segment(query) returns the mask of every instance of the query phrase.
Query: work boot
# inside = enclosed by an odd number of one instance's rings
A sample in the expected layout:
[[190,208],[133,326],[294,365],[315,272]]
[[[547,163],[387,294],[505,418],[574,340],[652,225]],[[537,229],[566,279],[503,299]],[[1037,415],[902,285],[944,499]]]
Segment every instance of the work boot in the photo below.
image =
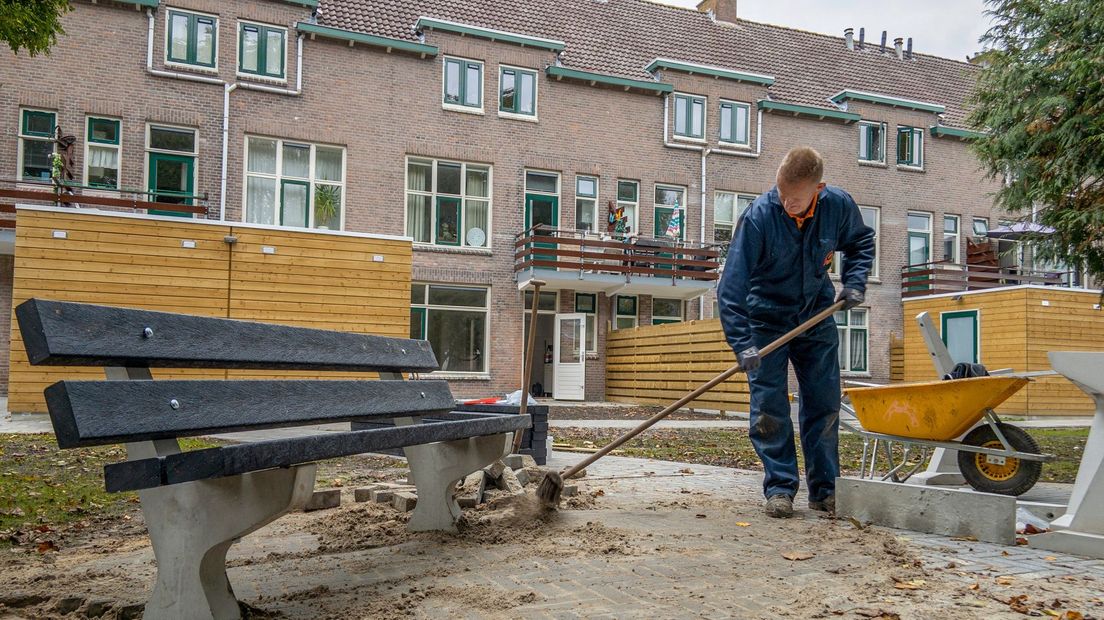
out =
[[793,501],[790,496],[783,494],[776,494],[767,499],[765,506],[765,511],[767,515],[773,518],[790,518],[793,514]]
[[809,502],[809,507],[811,510],[830,513],[830,514],[834,514],[836,508],[834,495],[830,495],[821,500],[817,501],[811,500]]

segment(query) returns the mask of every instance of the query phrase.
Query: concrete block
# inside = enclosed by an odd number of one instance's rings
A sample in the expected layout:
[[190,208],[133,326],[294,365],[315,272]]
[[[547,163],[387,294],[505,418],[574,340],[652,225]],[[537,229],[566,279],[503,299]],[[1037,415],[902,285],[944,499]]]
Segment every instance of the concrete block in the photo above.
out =
[[335,508],[340,506],[341,489],[327,489],[314,492],[311,498],[303,508],[304,512]]
[[513,470],[509,468],[503,469],[503,474],[500,480],[502,481],[502,486],[498,487],[513,495],[524,494],[524,485],[521,484]]
[[562,497],[570,497],[578,495],[579,489],[578,485],[574,484],[565,484],[562,491]]
[[523,454],[521,457],[521,467],[514,467],[515,470],[531,467],[536,467],[538,465],[532,455],[527,454]]
[[464,480],[462,485],[455,495],[456,500],[461,508],[471,508],[481,503],[486,484],[486,476],[482,469],[468,475]]
[[529,485],[529,475],[526,469],[520,469],[515,471],[513,471],[518,481],[523,487]]
[[415,493],[407,491],[399,491],[394,493],[392,500],[392,506],[398,510],[404,512],[408,512],[414,509],[417,503],[417,496]]
[[369,501],[376,503],[387,503],[391,501],[395,493],[401,491],[413,492],[416,487],[404,485],[386,484],[388,485],[380,485],[379,488],[372,489],[369,493]]
[[518,454],[509,454],[502,459],[502,462],[508,467],[515,470],[523,468],[522,459],[522,455]]
[[498,460],[493,463],[483,468],[483,470],[486,474],[489,480],[497,483],[506,467],[505,463],[501,460]]
[[842,477],[836,481],[836,498],[837,516],[851,517],[861,522],[870,522],[876,525],[947,536],[972,536],[981,541],[1010,545],[1014,545],[1016,502],[1014,497],[976,492],[971,490],[947,489]]
[[374,485],[370,487],[361,487],[354,489],[354,498],[355,502],[366,502],[371,501],[371,492],[377,489]]

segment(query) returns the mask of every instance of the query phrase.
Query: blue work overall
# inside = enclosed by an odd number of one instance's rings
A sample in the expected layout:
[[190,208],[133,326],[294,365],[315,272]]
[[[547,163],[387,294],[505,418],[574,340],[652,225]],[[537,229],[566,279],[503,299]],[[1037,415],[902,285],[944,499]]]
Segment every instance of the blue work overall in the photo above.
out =
[[[835,251],[843,252],[841,285],[864,292],[875,254],[874,230],[864,224],[854,200],[843,190],[829,185],[819,193],[806,220],[800,224],[785,212],[776,187],[757,198],[741,217],[729,250],[718,292],[720,317],[726,338],[735,353],[753,346],[762,348],[832,304],[836,295],[828,274]],[[750,414],[750,439],[765,468],[764,491],[766,497],[782,494],[794,497],[800,486],[788,395],[788,365],[792,362],[799,387],[799,425],[810,501],[820,501],[834,494],[835,479],[839,474],[838,423],[840,397],[839,343],[834,321],[830,317],[762,359],[761,366],[748,374],[751,395]]]

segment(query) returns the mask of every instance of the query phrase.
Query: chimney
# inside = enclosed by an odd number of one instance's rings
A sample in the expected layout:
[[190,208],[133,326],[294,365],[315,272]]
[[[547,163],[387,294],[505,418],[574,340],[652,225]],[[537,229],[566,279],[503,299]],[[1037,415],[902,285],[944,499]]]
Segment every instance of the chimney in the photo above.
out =
[[911,60],[913,56],[913,38],[909,37],[907,41],[906,58]]
[[731,24],[737,24],[737,0],[702,0],[697,6],[698,11],[712,14],[714,21]]
[[864,49],[865,43],[865,27],[860,27],[858,46],[859,49]]
[[845,44],[848,50],[854,50],[854,29],[850,27],[846,28],[844,32]]
[[881,43],[880,51],[883,55],[886,51],[887,35],[887,31],[882,31],[881,36]]
[[903,45],[905,40],[901,37],[897,37],[894,41],[895,51],[897,58],[903,60],[904,56]]

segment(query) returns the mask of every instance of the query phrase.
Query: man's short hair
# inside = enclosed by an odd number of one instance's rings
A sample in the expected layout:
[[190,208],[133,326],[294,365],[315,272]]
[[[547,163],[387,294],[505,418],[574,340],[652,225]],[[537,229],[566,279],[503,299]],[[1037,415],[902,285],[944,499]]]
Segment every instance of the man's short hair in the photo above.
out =
[[777,173],[777,182],[787,184],[811,182],[820,183],[823,177],[824,164],[823,159],[817,151],[807,146],[800,146],[790,150],[782,161]]

